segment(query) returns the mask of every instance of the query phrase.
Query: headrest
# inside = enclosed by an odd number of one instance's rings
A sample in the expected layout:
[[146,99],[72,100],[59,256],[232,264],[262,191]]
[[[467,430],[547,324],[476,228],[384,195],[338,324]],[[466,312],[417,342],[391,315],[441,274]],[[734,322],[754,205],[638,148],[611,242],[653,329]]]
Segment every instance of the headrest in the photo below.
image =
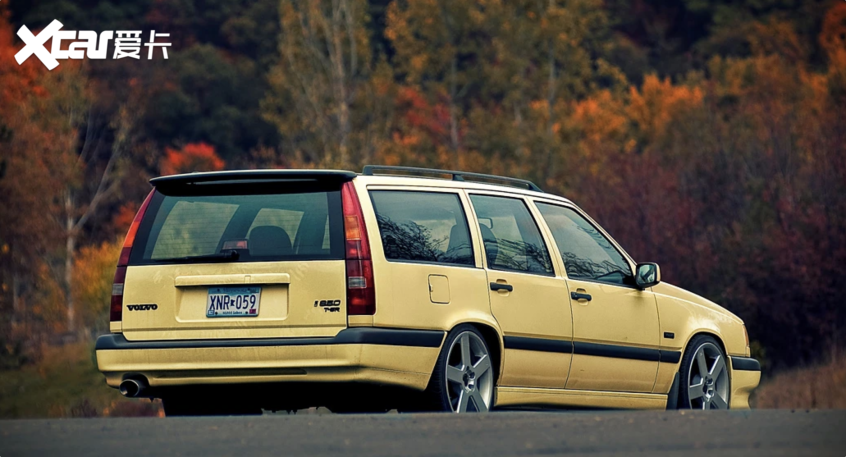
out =
[[250,231],[249,238],[249,250],[251,256],[284,256],[293,254],[291,239],[286,231],[280,227],[276,226],[257,226]]
[[490,266],[495,265],[498,253],[498,243],[497,239],[490,228],[480,223],[480,227],[485,248],[488,264]]

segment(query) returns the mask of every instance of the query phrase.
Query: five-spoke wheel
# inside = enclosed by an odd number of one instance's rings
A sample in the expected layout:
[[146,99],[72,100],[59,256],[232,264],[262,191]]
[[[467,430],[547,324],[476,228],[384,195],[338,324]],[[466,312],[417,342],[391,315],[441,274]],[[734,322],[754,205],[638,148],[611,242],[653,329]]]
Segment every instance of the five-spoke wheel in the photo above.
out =
[[483,337],[476,328],[470,325],[459,325],[448,334],[441,354],[439,358],[427,391],[431,400],[430,404],[434,409],[459,413],[472,412],[486,412],[491,408],[493,401],[495,374],[490,351]]
[[730,379],[726,362],[726,356],[715,340],[708,336],[698,336],[691,341],[682,363],[682,398],[681,407],[685,408],[709,410],[714,409],[729,409]]

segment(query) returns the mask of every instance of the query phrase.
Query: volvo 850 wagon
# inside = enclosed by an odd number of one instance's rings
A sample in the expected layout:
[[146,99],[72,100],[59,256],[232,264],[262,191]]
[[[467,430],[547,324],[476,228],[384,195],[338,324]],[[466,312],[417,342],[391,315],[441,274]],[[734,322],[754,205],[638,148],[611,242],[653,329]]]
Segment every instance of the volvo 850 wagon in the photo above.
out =
[[96,361],[108,384],[128,396],[162,398],[166,415],[254,413],[324,406],[334,411],[417,411],[484,412],[496,407],[748,409],[749,394],[760,382],[760,364],[751,357],[746,329],[741,319],[709,300],[663,282],[657,264],[636,262],[592,219],[568,199],[545,193],[529,181],[454,171],[369,166],[361,173],[326,170],[269,170],[196,173],[152,179],[153,188],[131,226],[117,265],[110,311],[110,333],[96,340]]

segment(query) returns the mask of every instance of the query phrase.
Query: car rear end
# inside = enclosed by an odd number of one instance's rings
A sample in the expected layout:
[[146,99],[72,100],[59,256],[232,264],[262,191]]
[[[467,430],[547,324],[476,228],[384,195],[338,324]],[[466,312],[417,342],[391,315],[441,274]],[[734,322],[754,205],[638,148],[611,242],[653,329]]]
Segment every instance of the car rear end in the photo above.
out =
[[160,396],[170,386],[292,382],[360,382],[424,388],[443,336],[441,332],[373,328],[367,325],[368,317],[376,313],[375,288],[378,282],[371,264],[368,236],[360,203],[367,191],[356,186],[354,173],[341,171],[274,171],[200,173],[152,179],[154,187],[131,225],[116,271],[110,314],[110,334],[99,337],[96,348],[98,367],[106,376],[107,383],[131,396]]

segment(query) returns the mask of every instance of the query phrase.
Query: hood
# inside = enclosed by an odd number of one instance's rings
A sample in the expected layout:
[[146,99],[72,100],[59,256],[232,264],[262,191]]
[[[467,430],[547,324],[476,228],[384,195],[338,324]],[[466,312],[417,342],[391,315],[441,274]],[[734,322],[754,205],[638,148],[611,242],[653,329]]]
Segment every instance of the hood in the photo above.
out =
[[681,288],[665,282],[662,282],[652,288],[653,293],[664,295],[689,302],[709,309],[716,312],[730,317],[740,324],[743,324],[743,320],[725,308],[705,298]]

